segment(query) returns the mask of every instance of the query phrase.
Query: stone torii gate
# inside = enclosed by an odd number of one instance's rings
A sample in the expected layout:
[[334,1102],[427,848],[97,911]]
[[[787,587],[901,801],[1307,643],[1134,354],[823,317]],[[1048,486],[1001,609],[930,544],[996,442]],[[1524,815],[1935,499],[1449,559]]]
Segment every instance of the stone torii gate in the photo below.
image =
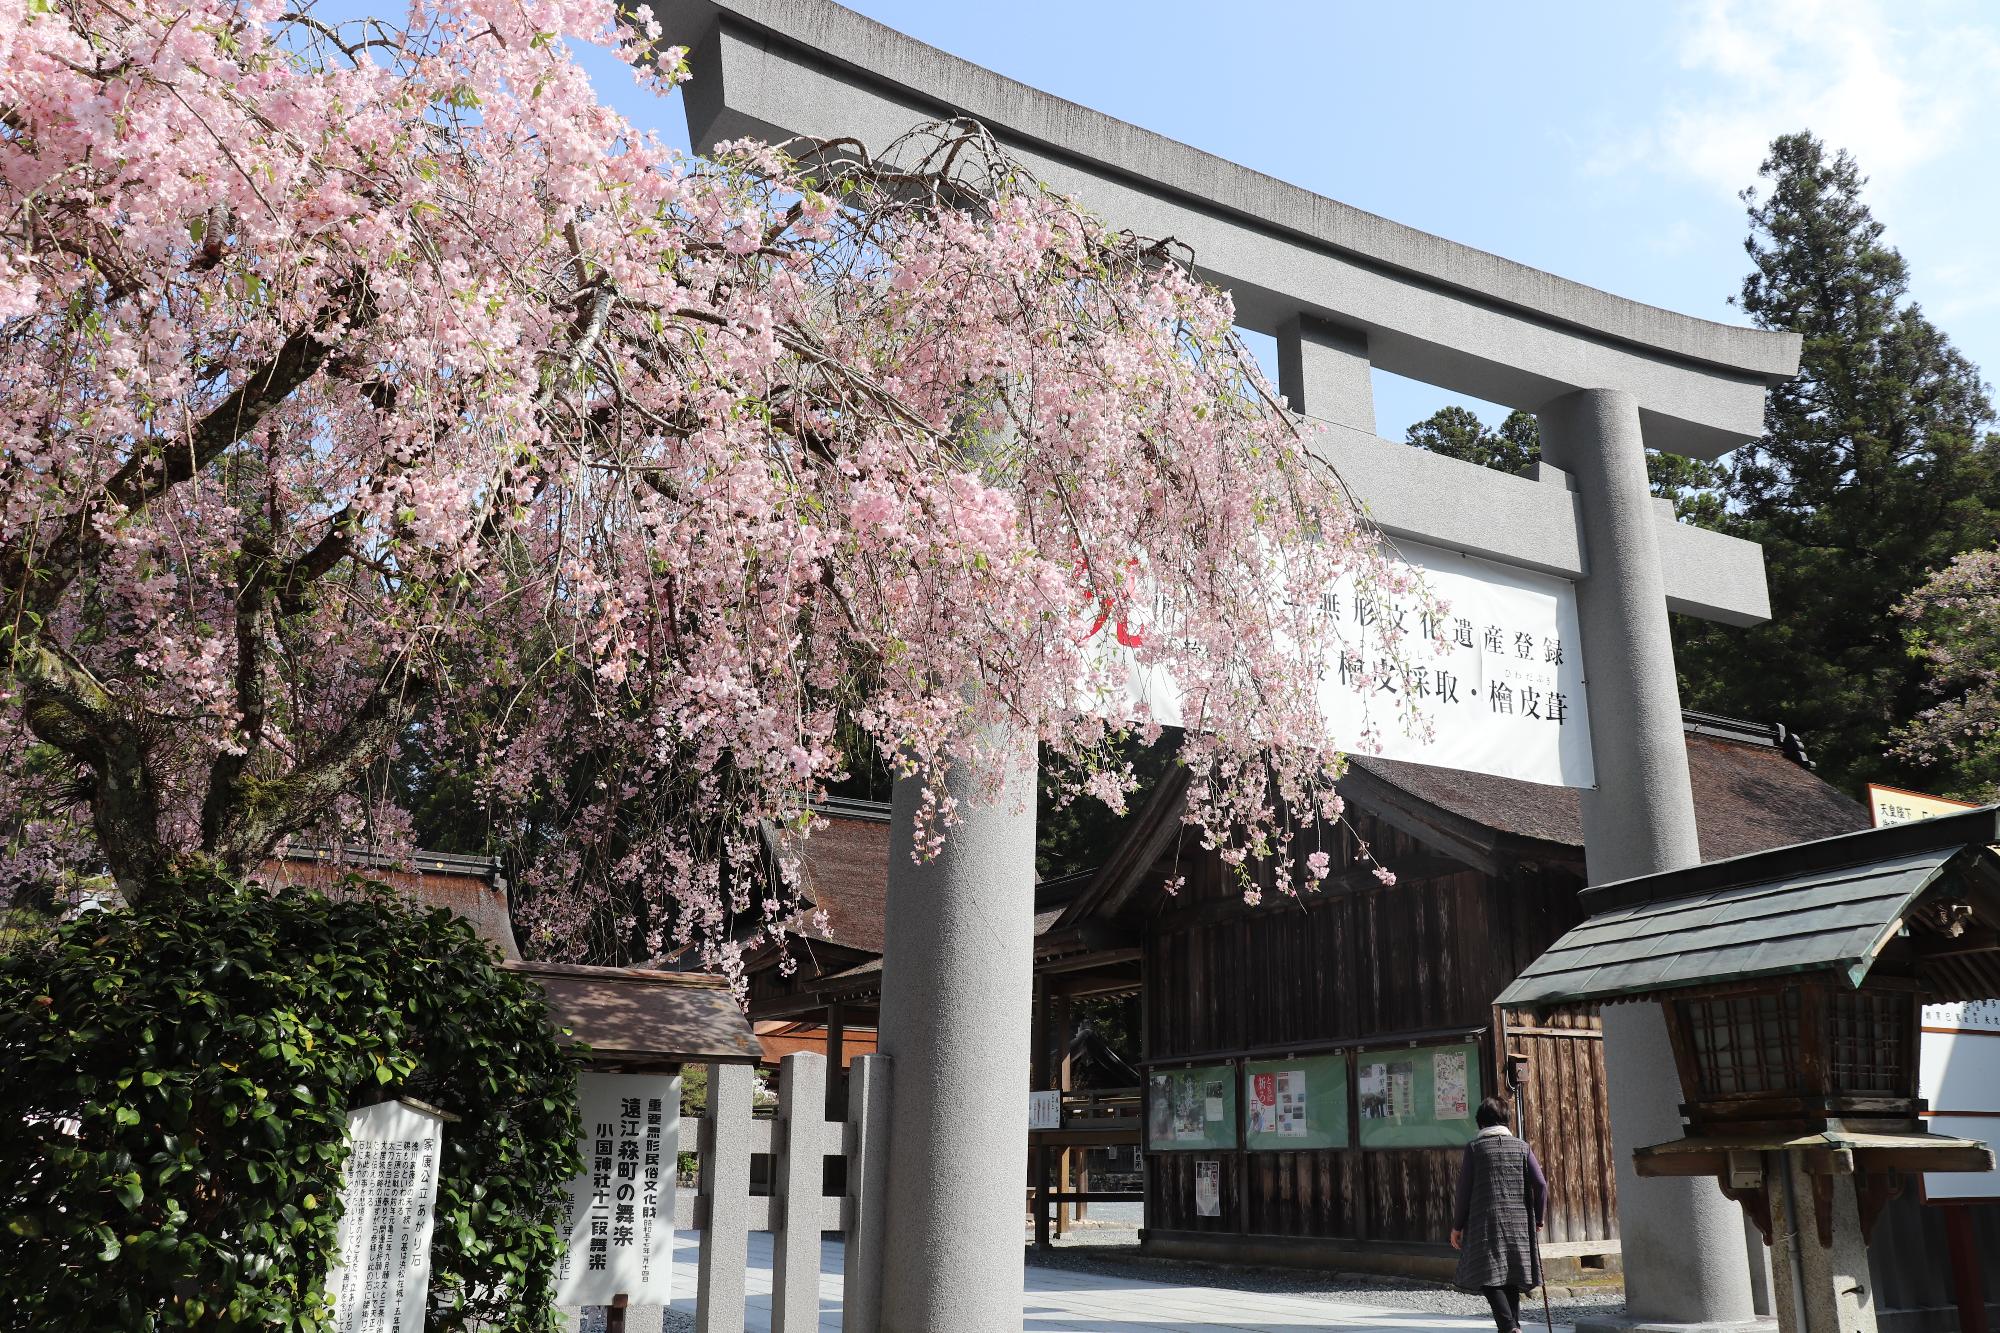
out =
[[[922,122],[961,114],[981,121],[1034,173],[1122,228],[1190,243],[1205,275],[1233,293],[1241,325],[1278,338],[1281,390],[1322,428],[1317,446],[1390,534],[1575,582],[1598,788],[1582,793],[1587,869],[1593,884],[1699,862],[1667,612],[1746,626],[1770,616],[1761,553],[1755,545],[1680,524],[1647,487],[1647,447],[1711,459],[1761,435],[1765,392],[1797,371],[1797,337],[1711,323],[1639,304],[1373,216],[1030,88],[918,42],[826,0],[654,0],[667,41],[692,47],[693,80],[683,91],[696,148],[730,138],[853,137],[881,147]],[[915,792],[898,789],[888,897],[881,1048],[894,1058],[889,1240],[880,1319],[884,1331],[1019,1329],[1020,1188],[1025,1135],[1034,871],[1033,754],[1024,754],[1012,792],[970,812],[939,858],[919,867],[909,857]],[[1636,1178],[1631,1149],[1679,1136],[1678,1083],[1657,1005],[1620,1005],[1605,1011],[1606,1051],[1629,1312],[1645,1324],[1725,1325],[1755,1318],[1739,1211],[1708,1183]],[[1546,459],[1532,478],[1513,477],[1376,438],[1369,370],[1375,367],[1536,414]]]

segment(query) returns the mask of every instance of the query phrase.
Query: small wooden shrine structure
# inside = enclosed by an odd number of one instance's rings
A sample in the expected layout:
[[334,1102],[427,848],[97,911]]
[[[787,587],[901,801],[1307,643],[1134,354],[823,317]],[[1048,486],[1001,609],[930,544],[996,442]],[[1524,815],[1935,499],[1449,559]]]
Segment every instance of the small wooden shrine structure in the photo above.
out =
[[1786,1333],[1873,1333],[1876,1303],[1867,1250],[1877,1219],[1910,1172],[1990,1171],[1995,1156],[1985,1143],[1928,1132],[1918,1085],[1922,1002],[2000,998],[2000,807],[1786,847],[1703,866],[1593,887],[1582,895],[1588,919],[1566,932],[1499,997],[1500,1006],[1535,1011],[1582,1002],[1660,1001],[1684,1094],[1685,1137],[1637,1149],[1634,1163],[1641,1176],[1714,1176],[1725,1194],[1739,1202],[1771,1246],[1777,1312]]
[[513,932],[507,882],[494,858],[419,851],[398,857],[361,849],[288,844],[260,867],[257,879],[267,884],[337,890],[341,882],[354,873],[386,884],[410,901],[456,913],[501,956],[503,967],[532,977],[545,991],[551,1021],[590,1049],[587,1067],[597,1072],[676,1072],[683,1063],[755,1063],[761,1055],[750,1025],[722,979],[694,973],[523,961]]
[[[1585,882],[1577,792],[1512,780],[1375,759],[1355,759],[1342,785],[1351,827],[1307,832],[1300,856],[1324,843],[1333,867],[1322,885],[1294,896],[1266,880],[1254,904],[1224,865],[1185,834],[1181,779],[1171,776],[1132,821],[1101,872],[1039,934],[1036,960],[1046,1003],[1068,991],[1139,994],[1146,1084],[1145,1252],[1218,1261],[1308,1264],[1448,1278],[1454,1262],[1448,1240],[1458,1160],[1479,1101],[1506,1080],[1509,1055],[1519,1056],[1526,1135],[1549,1170],[1553,1194],[1545,1248],[1553,1271],[1617,1263],[1615,1192],[1598,1021],[1589,1004],[1530,1013],[1494,1006],[1493,997],[1584,915],[1577,898]],[[1688,713],[1685,732],[1704,856],[1712,860],[1866,826],[1866,810],[1813,775],[1796,740],[1780,728]],[[1393,887],[1378,881],[1360,845],[1397,876]]]

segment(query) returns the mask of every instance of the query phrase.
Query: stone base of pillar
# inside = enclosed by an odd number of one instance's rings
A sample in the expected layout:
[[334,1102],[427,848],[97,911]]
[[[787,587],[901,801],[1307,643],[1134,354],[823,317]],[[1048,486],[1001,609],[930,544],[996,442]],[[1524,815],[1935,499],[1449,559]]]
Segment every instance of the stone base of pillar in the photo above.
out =
[[[1574,1320],[1575,1333],[1776,1333],[1780,1324],[1774,1319],[1766,1318],[1734,1323],[1670,1323],[1592,1316]],[[1523,1329],[1525,1333],[1532,1321],[1528,1317],[1529,1298],[1523,1301]]]

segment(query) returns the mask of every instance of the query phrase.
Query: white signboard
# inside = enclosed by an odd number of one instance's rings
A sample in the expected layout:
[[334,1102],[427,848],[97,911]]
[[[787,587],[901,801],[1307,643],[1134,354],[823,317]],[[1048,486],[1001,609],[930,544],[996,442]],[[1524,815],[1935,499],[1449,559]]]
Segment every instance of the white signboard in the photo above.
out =
[[[2000,1000],[1992,999],[1923,1006],[1919,1095],[1930,1104],[1926,1128],[1935,1133],[1993,1143],[2000,1140]],[[1934,1172],[1923,1174],[1923,1197],[1931,1202],[2000,1198],[2000,1179],[1992,1172]]]
[[[1401,542],[1398,551],[1421,570],[1423,584],[1446,609],[1436,624],[1429,626],[1413,598],[1385,605],[1347,585],[1334,594],[1330,609],[1349,648],[1323,674],[1319,700],[1336,736],[1348,752],[1572,787],[1595,787],[1574,585],[1568,580]],[[1182,698],[1165,672],[1140,667],[1132,661],[1130,693],[1164,725],[1185,725]],[[1403,672],[1381,659],[1379,628],[1386,617],[1405,628]],[[1431,647],[1431,630],[1441,633],[1448,646],[1442,653]],[[1415,726],[1404,723],[1404,701],[1414,707]]]
[[1029,1096],[1029,1130],[1055,1130],[1061,1128],[1060,1091],[1030,1091]]
[[558,1269],[556,1304],[608,1307],[621,1294],[632,1304],[667,1305],[670,1301],[680,1082],[678,1076],[584,1073],[579,1079],[581,1133],[585,1170],[568,1187],[567,1247]]
[[327,1290],[333,1299],[333,1327],[336,1333],[423,1333],[442,1130],[440,1117],[401,1101],[392,1101],[352,1111],[346,1117],[350,1147],[341,1195],[343,1208],[338,1228],[338,1258],[327,1274]]

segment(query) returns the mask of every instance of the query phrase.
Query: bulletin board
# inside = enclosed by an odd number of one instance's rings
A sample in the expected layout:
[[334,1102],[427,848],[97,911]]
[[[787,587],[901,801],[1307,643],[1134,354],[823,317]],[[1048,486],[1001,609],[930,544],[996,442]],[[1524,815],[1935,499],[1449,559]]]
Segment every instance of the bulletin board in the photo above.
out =
[[1237,1101],[1236,1074],[1232,1065],[1153,1071],[1148,1080],[1147,1113],[1147,1144],[1152,1150],[1232,1150],[1236,1147]]
[[1369,1148],[1451,1147],[1466,1144],[1477,1131],[1474,1116],[1482,1096],[1479,1047],[1470,1043],[1359,1053],[1355,1058],[1360,1147]]
[[1245,1104],[1245,1147],[1251,1150],[1288,1151],[1349,1147],[1348,1086],[1348,1058],[1343,1054],[1245,1062],[1243,1084]]

